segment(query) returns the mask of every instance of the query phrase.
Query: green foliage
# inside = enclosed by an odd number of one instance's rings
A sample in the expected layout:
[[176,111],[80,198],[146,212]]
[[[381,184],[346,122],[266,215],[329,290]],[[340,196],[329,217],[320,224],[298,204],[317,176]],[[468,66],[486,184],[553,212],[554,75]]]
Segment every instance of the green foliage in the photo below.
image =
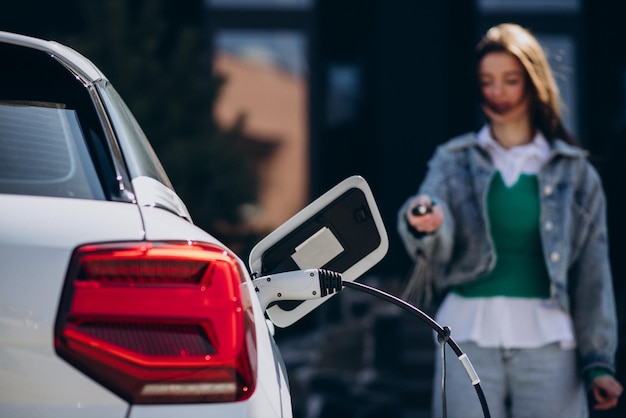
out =
[[[76,2],[83,24],[82,30],[59,40],[71,46],[92,60],[106,75],[122,96],[148,136],[179,194],[186,203],[195,223],[210,232],[217,233],[213,226],[226,222],[231,225],[239,223],[238,208],[243,204],[254,200],[255,186],[250,165],[236,147],[240,134],[240,127],[233,128],[230,132],[221,132],[213,120],[213,108],[225,79],[211,74],[210,61],[203,37],[203,9],[201,0],[178,2],[163,0],[101,0]],[[229,237],[218,237],[226,241]]]

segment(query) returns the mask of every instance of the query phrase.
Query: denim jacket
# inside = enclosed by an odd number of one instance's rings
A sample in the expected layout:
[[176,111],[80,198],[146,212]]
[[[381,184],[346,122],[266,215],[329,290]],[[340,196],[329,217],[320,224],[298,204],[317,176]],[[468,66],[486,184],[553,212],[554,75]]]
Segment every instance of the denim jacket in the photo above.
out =
[[[551,299],[572,316],[583,373],[592,367],[602,367],[614,372],[614,358],[617,345],[617,323],[611,273],[608,255],[605,197],[599,175],[587,160],[584,151],[559,140],[551,142],[552,151],[548,160],[538,173],[541,206],[540,229],[543,253],[551,283]],[[446,219],[435,233],[419,237],[406,222],[405,213],[412,198],[408,199],[398,212],[398,232],[410,256],[416,259],[425,260],[433,266],[435,273],[434,286],[443,292],[451,286],[469,282],[490,271],[495,265],[495,253],[488,227],[486,205],[487,190],[495,170],[490,158],[478,143],[475,134],[470,133],[453,139],[438,147],[429,165],[427,174],[417,194],[429,194],[441,207]]]

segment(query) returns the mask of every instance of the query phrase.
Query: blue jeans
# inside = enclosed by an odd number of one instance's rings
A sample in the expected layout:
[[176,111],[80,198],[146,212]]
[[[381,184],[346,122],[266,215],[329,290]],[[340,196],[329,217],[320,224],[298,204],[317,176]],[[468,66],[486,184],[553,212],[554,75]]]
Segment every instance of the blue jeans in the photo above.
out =
[[[491,417],[496,418],[585,418],[589,415],[585,387],[577,367],[576,350],[562,350],[557,343],[534,349],[516,349],[482,348],[471,342],[459,343],[461,350],[467,354],[480,380],[480,385],[486,397]],[[480,418],[484,416],[477,393],[460,361],[451,349],[446,344],[446,379],[447,417],[452,418]],[[433,394],[433,417],[442,417],[441,376],[441,351],[437,348],[436,355]]]

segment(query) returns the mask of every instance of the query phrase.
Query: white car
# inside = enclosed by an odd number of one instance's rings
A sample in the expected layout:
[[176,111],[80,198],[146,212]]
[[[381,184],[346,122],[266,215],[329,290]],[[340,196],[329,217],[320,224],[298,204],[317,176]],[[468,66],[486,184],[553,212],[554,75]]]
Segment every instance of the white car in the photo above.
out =
[[[341,289],[341,281],[354,280],[385,256],[388,238],[367,184],[361,177],[351,177],[333,188],[259,243],[250,256],[249,265],[209,234],[195,226],[135,119],[104,75],[86,57],[58,43],[0,31],[0,229],[0,417],[291,417],[292,413],[287,374],[272,334],[273,326],[287,327]],[[338,286],[335,276],[318,267],[342,274]],[[331,290],[322,281],[334,279]]]

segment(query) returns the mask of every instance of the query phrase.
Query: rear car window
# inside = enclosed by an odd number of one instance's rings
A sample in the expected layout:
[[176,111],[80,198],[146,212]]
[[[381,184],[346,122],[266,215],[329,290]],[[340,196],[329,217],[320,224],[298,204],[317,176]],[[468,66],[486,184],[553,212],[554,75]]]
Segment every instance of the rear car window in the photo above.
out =
[[0,193],[90,199],[105,199],[105,195],[99,180],[85,142],[76,111],[65,107],[63,103],[33,102],[0,102]]
[[120,95],[111,84],[97,85],[100,95],[106,107],[121,148],[123,152],[128,169],[132,178],[146,176],[154,179],[160,182],[170,189],[174,189],[158,158],[140,126]]

